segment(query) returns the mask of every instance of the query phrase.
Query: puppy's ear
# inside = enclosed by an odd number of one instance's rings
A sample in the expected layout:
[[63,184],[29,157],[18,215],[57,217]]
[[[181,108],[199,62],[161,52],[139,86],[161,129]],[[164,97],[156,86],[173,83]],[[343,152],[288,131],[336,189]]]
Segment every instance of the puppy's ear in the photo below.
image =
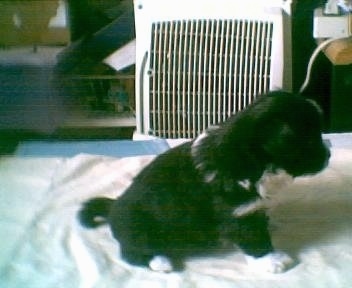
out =
[[283,150],[285,150],[289,142],[294,136],[294,132],[288,124],[277,121],[273,122],[275,123],[271,123],[270,127],[267,127],[267,129],[264,129],[263,146],[264,151],[269,154],[272,155],[279,153],[284,152]]

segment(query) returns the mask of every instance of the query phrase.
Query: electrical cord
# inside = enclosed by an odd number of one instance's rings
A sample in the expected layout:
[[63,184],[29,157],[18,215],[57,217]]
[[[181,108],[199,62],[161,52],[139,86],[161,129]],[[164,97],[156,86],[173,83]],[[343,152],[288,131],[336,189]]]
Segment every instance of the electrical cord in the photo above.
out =
[[305,79],[299,91],[301,93],[306,89],[310,81],[312,67],[316,58],[321,51],[322,50],[328,45],[332,42],[343,38],[330,38],[326,40],[319,44],[313,52],[310,58],[307,66],[307,70]]

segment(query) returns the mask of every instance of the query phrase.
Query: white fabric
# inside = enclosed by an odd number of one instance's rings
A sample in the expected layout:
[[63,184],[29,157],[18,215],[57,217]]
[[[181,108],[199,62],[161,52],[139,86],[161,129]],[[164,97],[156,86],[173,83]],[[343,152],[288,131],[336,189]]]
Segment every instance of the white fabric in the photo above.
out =
[[262,288],[319,287],[347,288],[352,286],[352,199],[352,150],[342,149],[333,149],[330,165],[325,171],[313,177],[297,178],[288,188],[273,196],[270,212],[273,223],[273,242],[278,249],[286,251],[298,257],[300,264],[282,275],[255,271],[247,267],[244,255],[239,251],[235,251],[229,255],[188,260],[185,272],[164,274],[130,266],[119,258],[119,245],[112,237],[108,227],[101,227],[95,230],[87,230],[79,225],[76,215],[82,201],[93,196],[103,195],[117,197],[130,184],[133,177],[141,168],[152,160],[154,156],[144,156],[118,159],[91,155],[81,155],[71,158],[23,158],[7,157],[0,160],[0,287],[15,288],[21,287],[32,288],[53,287],[57,288],[134,287],[168,287],[172,288],[203,287],[258,287]]

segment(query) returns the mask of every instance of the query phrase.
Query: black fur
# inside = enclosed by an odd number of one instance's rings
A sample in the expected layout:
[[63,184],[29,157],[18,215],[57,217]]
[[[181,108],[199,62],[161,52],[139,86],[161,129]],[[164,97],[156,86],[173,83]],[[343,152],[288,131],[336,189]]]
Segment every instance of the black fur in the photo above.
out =
[[101,198],[94,198],[86,202],[84,207],[84,211],[81,211],[83,212],[79,214],[79,219],[82,225],[86,227],[87,228],[95,228],[103,224],[106,224],[106,219],[108,218],[113,201],[112,199],[100,197]]
[[[138,175],[124,194],[112,203],[110,210],[102,198],[90,200],[80,213],[81,220],[88,226],[96,226],[95,216],[105,216],[115,238],[119,241],[122,255],[129,263],[146,266],[155,255],[163,255],[170,259],[175,269],[182,269],[184,259],[190,256],[211,251],[223,247],[224,243],[235,243],[247,254],[257,257],[262,256],[273,251],[268,228],[268,219],[264,211],[256,211],[243,217],[237,217],[233,215],[234,208],[259,197],[255,184],[266,170],[284,169],[293,176],[315,173],[324,168],[327,164],[330,154],[321,137],[320,114],[317,106],[301,97],[283,92],[272,92],[258,98],[256,102],[243,111],[231,117],[217,129],[209,129],[205,136],[179,146],[159,156]],[[248,187],[238,184],[244,180],[249,183]]]

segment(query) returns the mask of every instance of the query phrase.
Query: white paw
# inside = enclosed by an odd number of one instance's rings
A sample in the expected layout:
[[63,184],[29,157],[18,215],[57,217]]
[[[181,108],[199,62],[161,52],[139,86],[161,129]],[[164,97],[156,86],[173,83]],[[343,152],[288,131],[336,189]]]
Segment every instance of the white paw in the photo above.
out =
[[294,266],[295,265],[295,261],[287,254],[283,252],[274,252],[266,255],[262,257],[257,258],[250,256],[246,255],[246,259],[249,266],[253,269],[257,271],[275,273],[282,273],[288,270]]
[[256,187],[259,194],[262,198],[266,198],[268,199],[273,198],[276,194],[280,192],[283,187],[287,186],[291,183],[293,182],[293,177],[284,170],[280,169],[279,169],[274,172],[265,171],[259,180],[256,184]]
[[260,198],[257,199],[253,201],[238,206],[233,210],[232,215],[237,218],[239,218],[244,217],[257,211],[265,208],[265,204],[263,200]]
[[163,256],[154,256],[152,260],[150,260],[149,265],[150,269],[156,272],[162,272],[167,273],[172,271],[173,269],[172,263],[170,261],[167,257]]

